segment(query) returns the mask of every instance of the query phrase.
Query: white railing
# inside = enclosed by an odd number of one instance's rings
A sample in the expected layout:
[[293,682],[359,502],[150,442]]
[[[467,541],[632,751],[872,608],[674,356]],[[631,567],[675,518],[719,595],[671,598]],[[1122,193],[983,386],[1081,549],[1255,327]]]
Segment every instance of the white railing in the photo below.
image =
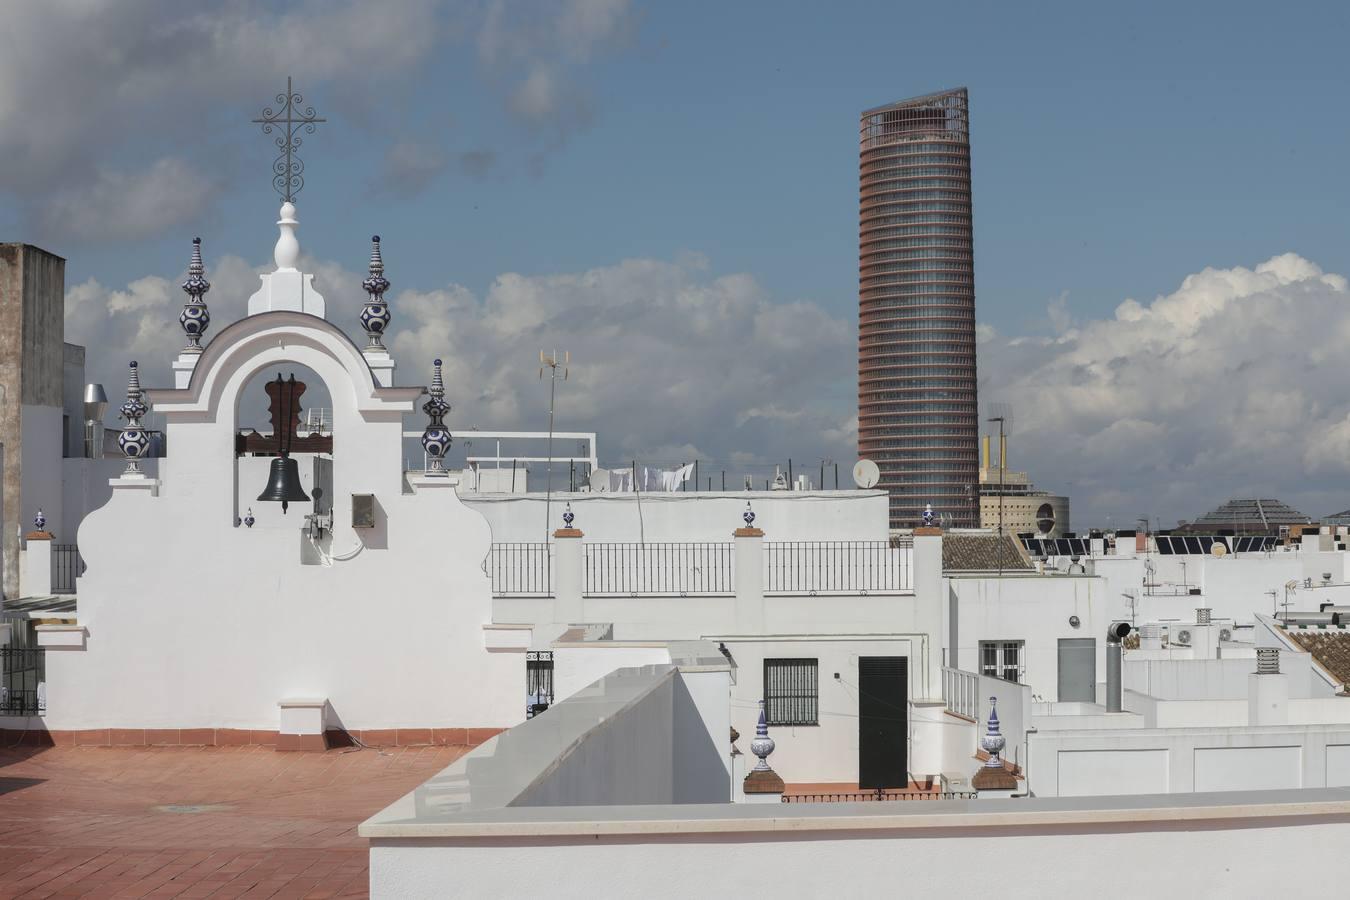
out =
[[942,667],[943,696],[948,711],[975,721],[979,721],[979,674],[947,667]]

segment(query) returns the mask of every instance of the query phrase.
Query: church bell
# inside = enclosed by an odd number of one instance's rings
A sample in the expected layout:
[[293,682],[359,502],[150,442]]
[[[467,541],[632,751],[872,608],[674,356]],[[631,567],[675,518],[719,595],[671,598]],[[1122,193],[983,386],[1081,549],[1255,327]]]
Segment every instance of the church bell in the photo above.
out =
[[307,501],[311,499],[303,490],[297,461],[289,456],[279,456],[272,459],[268,484],[262,493],[257,497],[257,501],[281,501],[283,514],[287,511],[288,504],[292,501]]

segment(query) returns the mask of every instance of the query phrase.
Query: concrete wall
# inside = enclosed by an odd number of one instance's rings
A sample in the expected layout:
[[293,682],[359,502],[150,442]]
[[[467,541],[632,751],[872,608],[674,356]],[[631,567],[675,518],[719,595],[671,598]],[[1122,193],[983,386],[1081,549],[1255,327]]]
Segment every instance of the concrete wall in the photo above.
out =
[[583,643],[554,645],[552,650],[554,663],[553,683],[555,704],[563,701],[614,671],[623,668],[670,663],[670,654],[664,643],[644,646],[606,641],[594,641]]
[[[3,548],[3,597],[12,599],[20,595],[19,572],[20,533],[31,529],[31,521],[39,499],[24,495],[24,488],[38,483],[35,477],[23,478],[24,465],[36,465],[56,447],[54,497],[43,499],[59,512],[60,411],[63,397],[64,259],[30,245],[0,243],[0,444],[5,447],[3,478],[0,487],[3,497],[3,519],[0,523],[0,544]],[[26,415],[43,425],[43,433],[32,436],[34,448],[25,447],[24,420]],[[57,411],[54,432],[47,433],[47,415],[30,413],[36,407]]]
[[1031,791],[1039,797],[1233,790],[1253,790],[1350,786],[1350,768],[1345,748],[1350,747],[1350,724],[1301,726],[1177,728],[1040,732],[1030,735],[1028,775]]
[[576,525],[592,542],[729,542],[733,531],[744,524],[741,518],[748,500],[756,514],[756,526],[764,529],[767,541],[829,540],[836,541],[864,540],[883,541],[889,537],[887,495],[876,490],[802,492],[726,492],[620,493],[554,492],[551,499],[552,521],[546,525],[544,495],[478,494],[462,491],[463,502],[488,518],[494,542],[540,541],[560,524],[564,504],[571,503]]
[[[1248,693],[1248,677],[1257,669],[1253,659],[1138,660],[1134,658],[1139,651],[1125,650],[1123,656],[1123,684],[1126,689],[1150,695],[1161,700],[1246,700]],[[1330,697],[1331,691],[1324,681],[1311,675],[1310,653],[1281,653],[1281,671],[1289,680],[1291,698]]]

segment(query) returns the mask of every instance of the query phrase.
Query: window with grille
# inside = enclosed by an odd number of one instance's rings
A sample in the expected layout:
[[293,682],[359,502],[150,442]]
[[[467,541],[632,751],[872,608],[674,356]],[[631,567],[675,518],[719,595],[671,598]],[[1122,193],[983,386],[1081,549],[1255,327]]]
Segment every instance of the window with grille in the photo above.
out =
[[1023,641],[982,641],[979,646],[980,652],[980,674],[1016,683],[1022,682],[1023,670]]
[[764,660],[764,692],[766,721],[768,725],[792,726],[803,725],[818,725],[818,660],[813,658],[778,658]]

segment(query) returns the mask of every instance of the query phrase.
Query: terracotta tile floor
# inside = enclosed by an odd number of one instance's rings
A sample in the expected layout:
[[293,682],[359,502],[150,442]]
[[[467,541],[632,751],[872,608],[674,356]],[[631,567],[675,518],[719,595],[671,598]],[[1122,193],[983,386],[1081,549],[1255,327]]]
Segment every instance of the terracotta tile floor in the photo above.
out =
[[467,752],[465,747],[393,748],[281,754],[267,747],[96,748],[0,750],[0,897],[207,897],[346,898],[367,896],[367,844],[354,831],[360,822]]

